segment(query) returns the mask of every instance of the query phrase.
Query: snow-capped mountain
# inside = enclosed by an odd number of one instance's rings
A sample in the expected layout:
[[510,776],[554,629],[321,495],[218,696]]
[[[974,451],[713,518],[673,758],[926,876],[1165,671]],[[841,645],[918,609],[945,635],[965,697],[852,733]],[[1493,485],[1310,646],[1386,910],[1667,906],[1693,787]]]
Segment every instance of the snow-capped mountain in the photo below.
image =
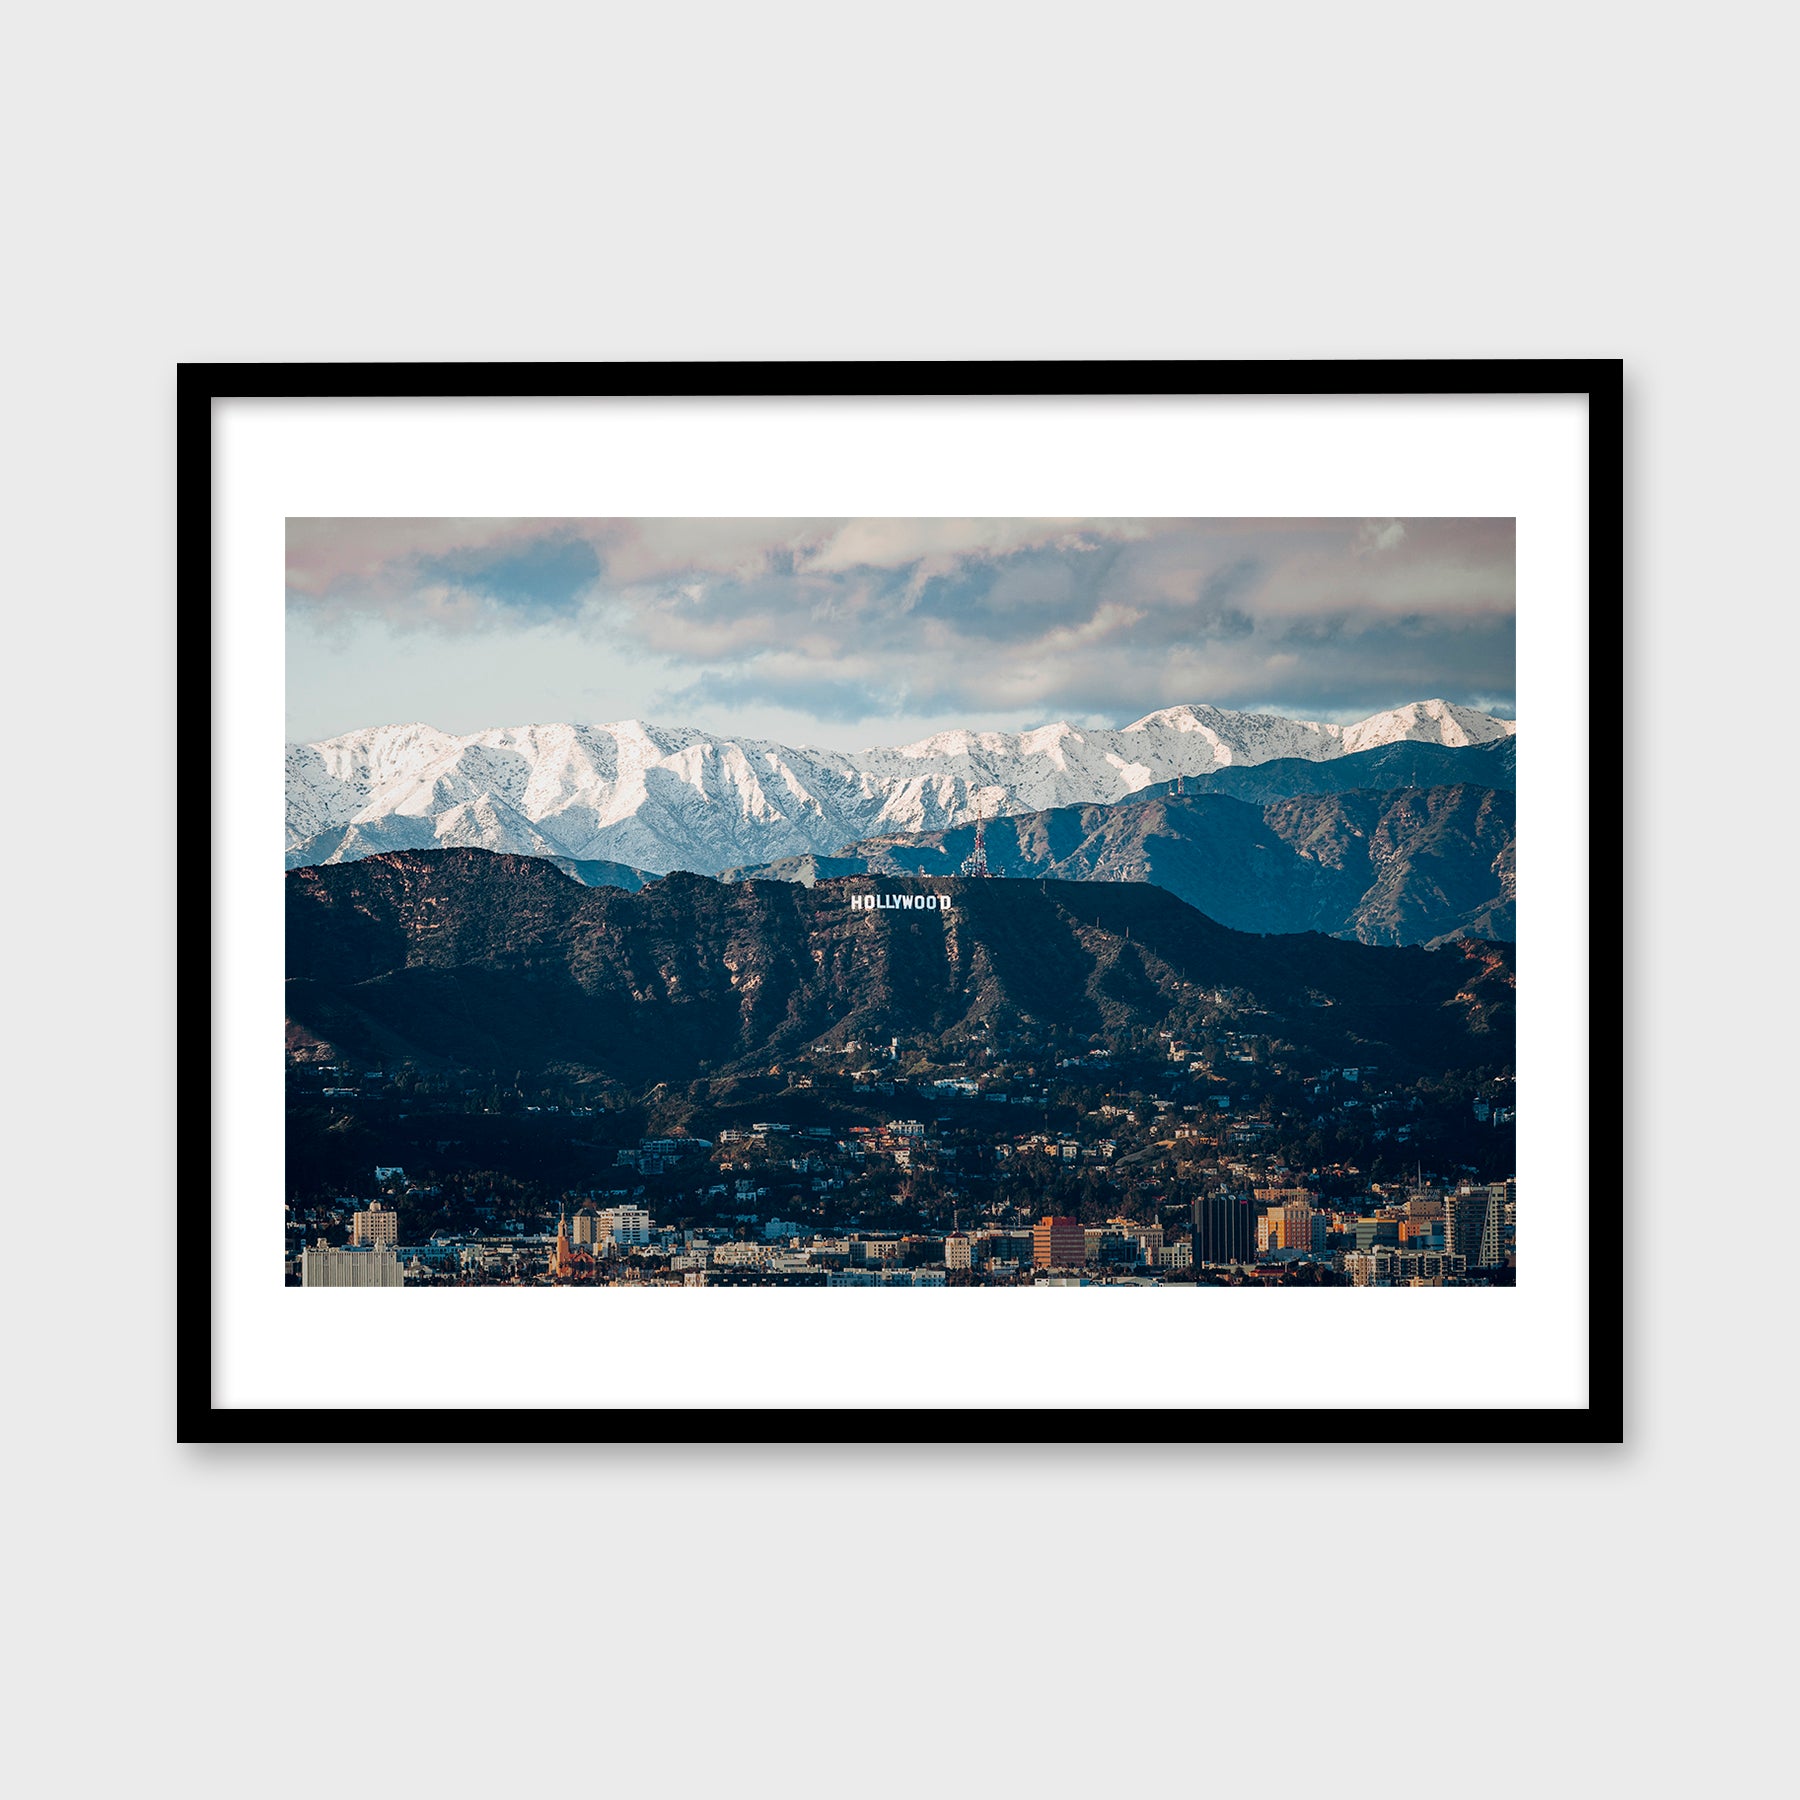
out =
[[1279,758],[1325,760],[1407,739],[1463,747],[1513,734],[1514,722],[1428,699],[1343,727],[1195,705],[1164,709],[1117,730],[1081,730],[1062,722],[1019,734],[952,730],[906,746],[841,753],[629,721],[601,726],[560,724],[497,728],[458,738],[422,724],[374,727],[287,749],[287,866],[341,862],[382,851],[452,846],[613,861],[659,873],[682,867],[702,874],[791,855],[826,853],[874,833],[934,830],[986,816],[1119,800],[1160,781]]

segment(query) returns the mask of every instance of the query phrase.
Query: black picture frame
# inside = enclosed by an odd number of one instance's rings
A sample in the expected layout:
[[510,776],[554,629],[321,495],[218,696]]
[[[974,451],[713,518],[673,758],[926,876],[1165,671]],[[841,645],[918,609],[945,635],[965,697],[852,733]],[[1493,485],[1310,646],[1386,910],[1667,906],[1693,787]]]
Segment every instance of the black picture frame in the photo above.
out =
[[[235,399],[962,397],[1073,396],[1584,396],[1588,406],[1588,579],[1590,614],[1588,716],[1617,716],[1623,704],[1623,364],[1615,359],[1428,360],[600,363],[185,363],[177,368],[178,716],[190,741],[213,712],[213,404]],[[909,1409],[231,1408],[213,1404],[213,1286],[209,1258],[185,1257],[178,1262],[176,1430],[181,1443],[1029,1443],[1612,1444],[1624,1441],[1623,1267],[1620,1259],[1591,1256],[1588,1283],[1588,1398],[1585,1408],[1148,1408]],[[177,1232],[184,1245],[210,1242],[214,1121],[211,1085],[190,1074],[178,1100]],[[1623,960],[1590,964],[1590,1125],[1622,1113]],[[188,951],[176,1030],[183,1071],[211,1066],[214,967],[198,972]],[[1622,1242],[1623,1198],[1617,1155],[1589,1129],[1589,1243]],[[1590,825],[1590,901],[1616,916],[1623,899],[1622,823],[1608,808]],[[211,831],[211,760],[189,755],[179,774],[177,804],[186,842]],[[212,871],[186,861],[177,898],[185,917],[214,924]],[[1623,778],[1623,743],[1616,734],[1591,744],[1591,792],[1616,791]]]

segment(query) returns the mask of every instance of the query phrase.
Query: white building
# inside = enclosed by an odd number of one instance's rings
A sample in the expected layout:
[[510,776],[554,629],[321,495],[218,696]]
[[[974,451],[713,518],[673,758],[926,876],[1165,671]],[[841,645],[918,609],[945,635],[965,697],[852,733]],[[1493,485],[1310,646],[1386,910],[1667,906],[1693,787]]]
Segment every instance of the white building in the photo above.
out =
[[307,1287],[399,1287],[403,1285],[403,1269],[392,1245],[335,1248],[321,1242],[302,1251],[302,1286]]
[[1347,1251],[1343,1258],[1343,1270],[1354,1286],[1389,1286],[1462,1279],[1466,1273],[1468,1260],[1460,1255],[1431,1251],[1405,1251],[1379,1245],[1367,1251]]
[[746,1266],[762,1267],[768,1265],[777,1253],[774,1246],[766,1243],[734,1242],[717,1245],[712,1252],[712,1263],[717,1267]]
[[651,1215],[644,1207],[632,1205],[615,1206],[600,1215],[600,1235],[602,1243],[609,1242],[618,1247],[647,1247],[652,1227]]

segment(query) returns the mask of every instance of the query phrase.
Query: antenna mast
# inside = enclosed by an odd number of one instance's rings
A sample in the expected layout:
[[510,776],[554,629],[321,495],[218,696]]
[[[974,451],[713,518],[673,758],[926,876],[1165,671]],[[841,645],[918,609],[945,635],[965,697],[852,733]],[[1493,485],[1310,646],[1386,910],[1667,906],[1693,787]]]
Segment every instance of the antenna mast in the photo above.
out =
[[985,814],[977,812],[975,823],[975,837],[973,850],[962,866],[961,872],[966,878],[987,878],[990,874],[985,854]]

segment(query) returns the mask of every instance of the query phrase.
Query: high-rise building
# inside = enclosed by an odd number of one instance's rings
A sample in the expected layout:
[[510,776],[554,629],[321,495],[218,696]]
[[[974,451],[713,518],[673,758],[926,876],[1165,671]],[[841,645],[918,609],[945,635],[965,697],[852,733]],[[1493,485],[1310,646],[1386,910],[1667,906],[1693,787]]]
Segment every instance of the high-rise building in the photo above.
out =
[[1509,1182],[1466,1186],[1445,1200],[1445,1252],[1464,1257],[1470,1268],[1496,1268],[1506,1265],[1506,1231]]
[[342,1247],[328,1246],[322,1241],[302,1251],[302,1287],[399,1287],[403,1285],[403,1270],[393,1245]]
[[1507,1199],[1507,1184],[1490,1184],[1480,1247],[1479,1266],[1486,1268],[1503,1268],[1508,1262]]
[[1033,1262],[1039,1268],[1079,1268],[1085,1265],[1087,1246],[1085,1230],[1077,1219],[1047,1215],[1032,1229]]
[[599,1214],[602,1241],[608,1241],[617,1246],[644,1246],[648,1244],[652,1222],[648,1209],[633,1205],[621,1205]]
[[1011,1268],[1028,1264],[1033,1260],[1034,1240],[1032,1233],[1021,1230],[985,1228],[970,1235],[970,1252],[973,1266],[984,1269]]
[[384,1207],[380,1201],[372,1201],[368,1208],[353,1213],[351,1223],[351,1244],[357,1247],[368,1247],[381,1245],[394,1246],[397,1242],[397,1212],[392,1208]]
[[1193,1259],[1196,1265],[1219,1265],[1249,1262],[1253,1259],[1256,1239],[1256,1215],[1254,1203],[1248,1195],[1225,1193],[1198,1196],[1194,1203],[1194,1236]]
[[1144,1248],[1136,1235],[1113,1226],[1084,1229],[1085,1260],[1088,1265],[1114,1265],[1135,1266],[1145,1260]]
[[1290,1199],[1268,1208],[1257,1223],[1257,1246],[1259,1254],[1294,1252],[1310,1255],[1324,1253],[1327,1215],[1316,1210],[1305,1200]]
[[1384,1216],[1378,1211],[1377,1215],[1357,1219],[1352,1227],[1354,1246],[1358,1251],[1368,1251],[1378,1246],[1398,1247],[1400,1222],[1391,1216]]

